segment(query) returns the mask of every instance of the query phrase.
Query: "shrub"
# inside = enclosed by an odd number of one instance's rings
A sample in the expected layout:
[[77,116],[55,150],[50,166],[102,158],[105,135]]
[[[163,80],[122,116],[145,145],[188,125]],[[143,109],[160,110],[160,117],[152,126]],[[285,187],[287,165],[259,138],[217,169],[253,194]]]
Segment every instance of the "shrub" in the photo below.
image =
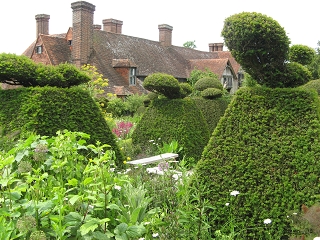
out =
[[143,83],[143,87],[149,91],[163,95],[170,99],[180,98],[180,86],[178,80],[171,75],[163,73],[155,73],[146,77]]
[[144,106],[144,102],[146,98],[146,95],[142,94],[142,95],[137,94],[133,94],[128,96],[127,96],[125,100],[125,104],[126,108],[131,114],[132,115],[136,113],[138,109],[142,106]]
[[290,41],[286,34],[285,30],[281,27],[279,23],[273,19],[260,13],[252,12],[243,12],[238,14],[235,14],[225,19],[222,34],[225,44],[232,53],[237,62],[241,65],[243,69],[262,85],[273,87],[283,86],[280,76],[282,76],[284,62],[288,59],[288,54]]
[[286,69],[284,73],[285,78],[283,81],[286,87],[297,87],[302,85],[306,83],[311,80],[312,76],[311,72],[304,66],[296,62],[291,62],[286,64]]
[[208,88],[216,88],[222,90],[223,90],[223,87],[218,77],[206,77],[199,79],[196,83],[195,82],[194,89],[198,91],[202,91]]
[[290,47],[289,52],[289,59],[291,62],[295,62],[299,63],[303,65],[307,65],[311,63],[312,62],[314,58],[316,53],[314,49],[304,45],[297,44]]
[[183,98],[188,96],[193,92],[193,88],[190,84],[186,83],[180,83],[180,97]]
[[195,102],[197,106],[201,111],[208,125],[209,130],[210,134],[213,132],[220,119],[224,114],[230,102],[230,100],[226,98],[207,99],[200,97],[192,97]]
[[195,69],[192,70],[188,79],[187,80],[188,83],[192,86],[200,79],[206,77],[211,77],[215,78],[216,76],[216,74],[211,71],[207,68],[203,71],[195,68]]
[[171,142],[175,140],[179,142],[179,146],[183,147],[180,157],[193,157],[197,160],[199,160],[204,147],[207,143],[209,136],[208,126],[201,112],[198,108],[193,100],[188,98],[180,99],[168,99],[164,98],[162,99],[155,99],[146,111],[137,125],[132,135],[133,143],[137,148],[141,149],[145,153],[150,150],[151,145],[150,140],[156,140],[160,138],[162,142]]
[[215,88],[208,88],[204,90],[201,93],[201,95],[203,98],[212,99],[221,97],[223,95],[223,91],[219,89]]
[[107,112],[112,114],[113,117],[120,117],[124,115],[127,109],[125,102],[120,98],[116,97],[115,97],[111,99],[110,99],[107,104],[106,110]]
[[9,90],[4,90],[0,91],[0,96],[4,104],[0,111],[0,126],[3,126],[4,130],[7,134],[11,133],[17,130],[21,130],[21,136],[30,132],[34,132],[43,136],[54,136],[58,130],[66,130],[80,132],[84,132],[90,135],[89,143],[95,144],[97,141],[111,145],[116,154],[119,166],[121,166],[123,158],[117,145],[113,134],[107,124],[98,106],[86,91],[79,88],[75,88],[65,89],[49,87],[38,87],[34,88],[24,88]]
[[314,90],[316,90],[319,96],[320,96],[320,79],[316,79],[318,80],[312,80],[301,86],[301,88],[309,89]]
[[[232,208],[236,232],[241,232],[242,239],[267,239],[271,236],[275,239],[287,239],[296,230],[292,228],[291,221],[287,216],[289,211],[299,211],[301,204],[312,206],[317,200],[320,170],[320,151],[319,144],[320,140],[319,99],[315,92],[298,89],[272,89],[260,87],[256,88],[241,88],[237,93],[216,128],[197,165],[195,173],[198,177],[192,181],[202,192],[201,199],[210,201],[214,208],[205,214],[211,221],[210,225],[217,229],[222,229],[227,222],[230,211],[224,204],[229,203]],[[234,190],[240,191],[239,195],[230,200],[230,193]],[[264,219],[272,219],[271,223],[266,232]]]

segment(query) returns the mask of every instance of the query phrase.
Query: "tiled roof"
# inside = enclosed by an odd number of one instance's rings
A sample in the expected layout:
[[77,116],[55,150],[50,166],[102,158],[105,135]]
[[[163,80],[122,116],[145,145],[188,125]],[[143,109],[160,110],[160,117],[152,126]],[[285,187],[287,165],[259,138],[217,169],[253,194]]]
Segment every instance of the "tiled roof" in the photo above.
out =
[[236,61],[233,57],[230,51],[217,51],[219,52],[215,52],[218,54],[219,58],[228,58],[232,66],[235,73],[238,73],[241,67],[239,63],[237,62]]
[[43,45],[46,50],[51,63],[51,64],[56,65],[61,63],[70,62],[71,60],[71,51],[67,41],[65,38],[58,37],[54,37],[50,35],[40,35],[41,39],[42,39]]
[[219,80],[222,76],[225,69],[227,65],[229,60],[226,58],[224,59],[198,59],[190,60],[190,65],[191,67],[190,72],[195,68],[197,68],[199,70],[204,71],[207,69],[217,74],[219,78]]
[[36,42],[36,40],[21,54],[26,56],[30,58],[31,58],[32,54],[33,53]]

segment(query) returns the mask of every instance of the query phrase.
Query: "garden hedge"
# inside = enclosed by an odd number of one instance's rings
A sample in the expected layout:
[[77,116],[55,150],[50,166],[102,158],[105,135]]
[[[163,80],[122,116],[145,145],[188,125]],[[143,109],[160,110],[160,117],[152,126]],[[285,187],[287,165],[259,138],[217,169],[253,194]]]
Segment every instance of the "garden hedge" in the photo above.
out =
[[154,143],[169,143],[174,140],[178,141],[179,146],[183,146],[183,150],[180,154],[181,157],[185,156],[188,158],[194,158],[197,162],[200,158],[203,150],[209,139],[210,133],[205,119],[200,109],[196,106],[195,101],[189,98],[179,99],[172,99],[163,98],[159,99],[154,99],[142,117],[133,133],[132,137],[134,146],[141,147],[142,151],[146,151],[146,148]]
[[99,108],[95,102],[86,91],[76,87],[66,89],[51,87],[37,87],[33,88],[21,88],[9,90],[0,90],[0,97],[2,100],[2,106],[0,109],[0,124],[3,134],[9,134],[20,129],[22,137],[26,132],[34,132],[42,136],[55,136],[57,131],[66,129],[70,131],[86,133],[90,135],[90,143],[96,144],[97,141],[111,145],[116,155],[118,161],[118,165],[122,165],[123,157],[116,143],[115,138],[107,124]]
[[[207,213],[214,231],[234,226],[241,239],[273,239],[288,239],[291,234],[295,233],[291,225],[290,212],[299,212],[301,205],[311,206],[318,200],[320,168],[320,136],[319,99],[315,91],[308,91],[301,89],[271,89],[263,87],[255,88],[242,88],[238,90],[235,97],[229,105],[224,115],[219,122],[196,167],[192,184],[201,190],[201,196],[204,203],[207,199],[212,207]],[[264,219],[272,219],[269,225],[264,224]],[[231,196],[232,191],[240,191],[239,195]]]
[[226,98],[208,99],[206,99],[202,97],[192,97],[195,102],[197,106],[201,111],[203,115],[207,122],[210,134],[212,134],[220,119],[224,114],[224,113],[228,106],[230,100]]

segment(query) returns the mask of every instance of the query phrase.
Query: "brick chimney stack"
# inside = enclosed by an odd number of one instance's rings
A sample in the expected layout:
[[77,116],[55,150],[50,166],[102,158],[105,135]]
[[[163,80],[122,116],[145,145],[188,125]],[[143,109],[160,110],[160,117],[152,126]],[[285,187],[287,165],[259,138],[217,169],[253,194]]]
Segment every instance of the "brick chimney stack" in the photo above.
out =
[[223,48],[224,44],[222,43],[210,43],[209,46],[209,52],[222,51],[223,51]]
[[72,53],[72,61],[77,67],[81,67],[83,64],[87,64],[93,47],[93,20],[94,16],[95,6],[85,1],[79,1],[71,4],[71,8],[73,9],[73,26]]
[[103,30],[109,32],[113,33],[117,33],[121,34],[122,33],[122,29],[123,21],[118,20],[114,19],[110,18],[112,19],[104,19],[103,22]]
[[50,15],[44,14],[37,14],[36,16],[35,14],[36,24],[36,39],[40,33],[41,34],[49,35],[49,23]]
[[172,33],[173,27],[169,25],[165,24],[160,24],[159,26],[158,24],[159,34],[159,41],[163,47],[168,47],[172,45]]

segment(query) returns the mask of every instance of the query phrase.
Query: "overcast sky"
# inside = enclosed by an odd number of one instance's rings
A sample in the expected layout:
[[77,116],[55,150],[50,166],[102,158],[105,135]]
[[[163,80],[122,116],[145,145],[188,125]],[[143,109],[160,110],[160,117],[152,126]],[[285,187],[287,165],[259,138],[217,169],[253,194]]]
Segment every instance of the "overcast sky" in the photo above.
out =
[[[122,34],[158,41],[159,37],[158,24],[167,24],[173,27],[172,40],[173,45],[181,46],[188,41],[195,41],[198,50],[209,51],[208,43],[223,42],[221,32],[225,18],[240,12],[257,12],[265,14],[277,21],[285,30],[292,44],[302,44],[313,48],[317,47],[317,43],[320,39],[320,20],[319,7],[320,3],[316,0],[293,1],[279,0],[195,0],[120,0],[88,0],[97,7],[94,14],[94,24],[102,24],[103,19],[112,18],[123,21]],[[36,27],[35,14],[50,14],[49,29],[49,34],[65,33],[72,24],[72,14],[71,3],[77,0],[1,0],[0,5],[1,12],[0,16],[1,36],[0,52],[21,54],[36,38]]]

